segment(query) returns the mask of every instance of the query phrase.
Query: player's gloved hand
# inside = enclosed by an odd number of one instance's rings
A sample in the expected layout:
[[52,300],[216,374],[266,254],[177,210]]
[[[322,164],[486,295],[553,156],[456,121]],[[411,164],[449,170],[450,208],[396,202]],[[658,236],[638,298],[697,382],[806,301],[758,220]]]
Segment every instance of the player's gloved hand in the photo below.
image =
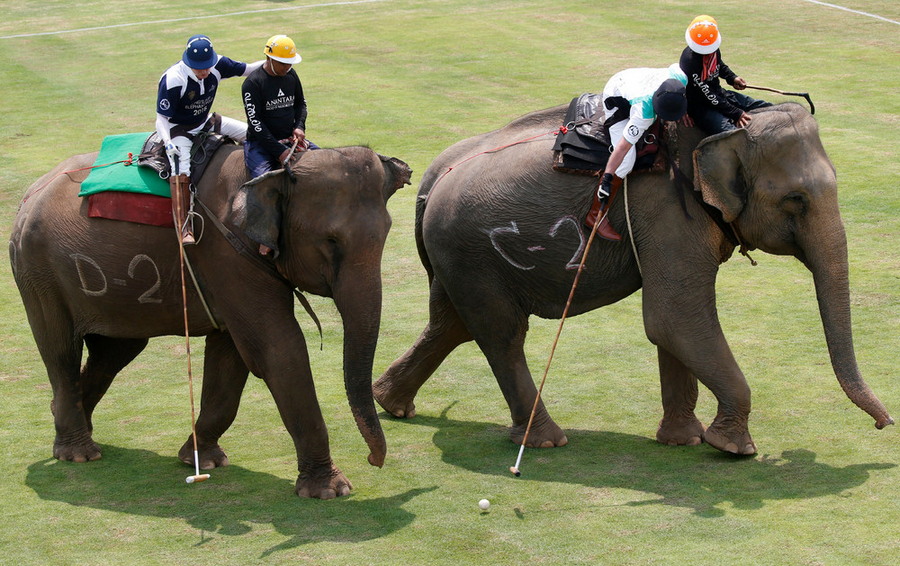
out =
[[600,201],[602,201],[609,197],[610,192],[613,179],[613,175],[610,173],[606,173],[602,176],[600,184],[597,191],[597,196]]
[[166,145],[165,150],[167,155],[170,159],[174,159],[176,157],[180,156],[180,152],[177,146],[174,143],[170,142]]

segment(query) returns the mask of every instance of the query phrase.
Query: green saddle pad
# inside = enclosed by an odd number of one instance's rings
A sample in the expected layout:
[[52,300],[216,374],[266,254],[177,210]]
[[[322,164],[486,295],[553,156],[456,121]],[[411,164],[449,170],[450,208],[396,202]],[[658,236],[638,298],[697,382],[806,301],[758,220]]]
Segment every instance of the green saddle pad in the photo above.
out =
[[[170,198],[170,193],[168,181],[160,178],[156,171],[148,167],[138,167],[137,158],[143,148],[143,144],[151,133],[133,133],[107,136],[103,139],[98,156],[87,178],[82,182],[79,197],[106,191],[118,191],[148,194]],[[130,165],[121,162],[129,159],[129,152],[133,158]]]

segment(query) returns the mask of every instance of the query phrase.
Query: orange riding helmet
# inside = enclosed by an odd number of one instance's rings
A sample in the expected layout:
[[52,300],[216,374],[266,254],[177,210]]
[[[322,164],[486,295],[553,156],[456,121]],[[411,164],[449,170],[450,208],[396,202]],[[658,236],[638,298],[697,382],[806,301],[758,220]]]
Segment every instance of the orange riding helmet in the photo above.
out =
[[701,15],[694,18],[686,30],[685,37],[688,47],[697,54],[709,54],[714,52],[720,47],[722,38],[717,26],[717,22],[713,17],[706,15]]

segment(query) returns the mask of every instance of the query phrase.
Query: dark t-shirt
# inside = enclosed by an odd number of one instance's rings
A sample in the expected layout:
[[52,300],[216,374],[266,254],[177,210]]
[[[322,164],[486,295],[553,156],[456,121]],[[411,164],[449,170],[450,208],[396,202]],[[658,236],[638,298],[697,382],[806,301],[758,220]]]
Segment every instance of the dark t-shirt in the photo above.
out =
[[158,84],[157,112],[169,119],[171,123],[185,126],[188,130],[202,125],[207,119],[219,85],[220,80],[241,75],[245,72],[246,64],[220,56],[207,77],[201,81],[197,79],[191,70],[181,61],[172,66],[163,74]]
[[293,67],[284,77],[268,75],[263,66],[251,73],[245,80],[242,87],[242,96],[248,123],[247,140],[256,143],[275,159],[286,149],[278,140],[290,138],[295,128],[306,130],[307,107],[301,83]]
[[679,63],[681,70],[687,75],[686,96],[688,103],[688,108],[708,107],[716,110],[728,118],[735,119],[739,118],[743,111],[730,104],[724,97],[724,90],[718,79],[723,78],[728,84],[732,84],[737,75],[722,61],[719,49],[712,54],[704,55],[693,52],[688,46],[682,53]]

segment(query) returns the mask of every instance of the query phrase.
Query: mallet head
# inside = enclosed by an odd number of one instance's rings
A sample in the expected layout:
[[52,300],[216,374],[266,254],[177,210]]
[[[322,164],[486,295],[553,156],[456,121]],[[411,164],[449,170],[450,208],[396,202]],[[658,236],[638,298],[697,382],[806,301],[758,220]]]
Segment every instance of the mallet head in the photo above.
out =
[[186,477],[186,483],[190,484],[195,483],[199,483],[205,481],[210,478],[210,474],[199,474],[195,475]]
[[517,467],[514,466],[509,468],[509,471],[517,477],[519,477],[521,476],[521,472],[520,471]]

